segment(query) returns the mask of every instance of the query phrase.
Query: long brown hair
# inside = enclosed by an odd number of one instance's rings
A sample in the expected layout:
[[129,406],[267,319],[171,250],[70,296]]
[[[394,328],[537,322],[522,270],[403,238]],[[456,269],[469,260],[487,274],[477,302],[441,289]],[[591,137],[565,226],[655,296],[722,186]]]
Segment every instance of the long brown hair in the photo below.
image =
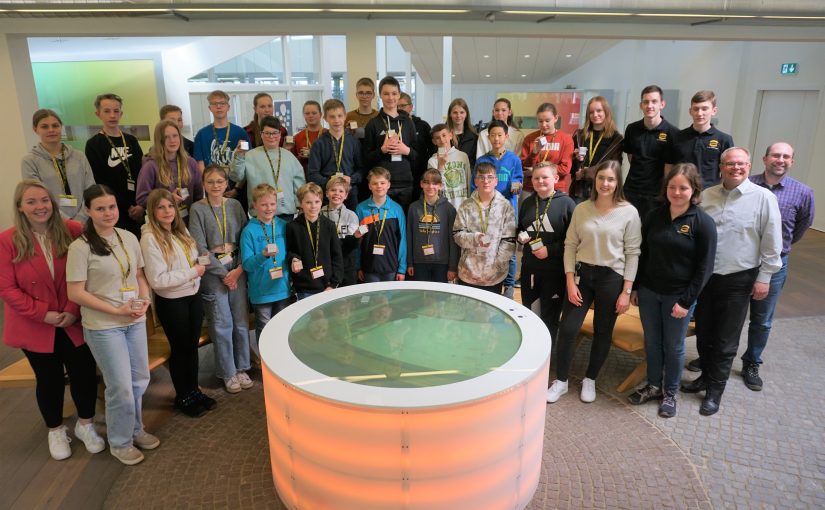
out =
[[66,256],[69,246],[73,240],[71,235],[60,215],[59,208],[53,194],[39,180],[27,179],[17,183],[14,194],[14,222],[16,229],[12,236],[12,241],[17,253],[12,262],[16,263],[31,258],[35,256],[34,239],[33,231],[28,219],[21,210],[23,194],[32,187],[40,188],[48,194],[52,207],[52,213],[47,224],[47,238],[54,243],[58,259]]
[[617,132],[617,130],[613,116],[612,110],[606,98],[602,96],[595,96],[588,101],[586,110],[584,126],[583,130],[586,136],[593,129],[591,123],[589,110],[592,103],[599,102],[604,110],[605,116],[603,131],[605,137],[610,138]]
[[[82,238],[89,244],[90,250],[93,254],[100,256],[109,256],[112,252],[109,243],[98,234],[94,226],[93,220],[90,214],[87,220],[85,230]],[[113,190],[105,184],[94,184],[86,189],[83,194],[84,205],[87,210],[91,208],[91,204],[95,199],[107,196],[115,196]]]
[[[256,147],[263,145],[261,134],[261,127],[260,123],[262,119],[259,118],[256,111],[253,116],[253,123],[252,121],[254,139],[254,143]],[[269,93],[262,92],[255,95],[253,99],[253,109],[256,109],[258,100],[262,98],[267,97],[272,101],[272,97]],[[274,116],[274,110],[273,113]]]
[[599,173],[608,170],[612,170],[616,178],[616,187],[613,194],[613,203],[616,204],[626,201],[623,191],[623,185],[622,168],[621,163],[615,160],[607,160],[602,163],[596,168],[593,179],[590,199],[596,201],[598,196],[596,180]]
[[165,189],[160,188],[152,191],[149,195],[147,201],[147,228],[154,236],[157,241],[164,259],[170,267],[175,257],[173,236],[178,238],[181,242],[191,250],[196,247],[195,241],[188,232],[180,215],[177,211],[171,227],[171,232],[167,230],[159,223],[155,217],[155,211],[162,200],[166,200],[175,206],[175,201],[172,193]]
[[453,122],[450,114],[454,107],[458,106],[465,110],[466,115],[463,127],[463,133],[468,131],[477,134],[477,133],[471,121],[469,108],[466,102],[463,98],[455,98],[449,105],[447,115],[447,128],[454,132],[456,127]]
[[181,142],[176,153],[176,161],[178,164],[180,172],[180,178],[182,187],[187,187],[191,179],[191,175],[188,163],[189,156],[183,146],[183,137],[176,122],[169,120],[162,120],[155,126],[154,135],[154,141],[148,156],[154,160],[158,168],[158,179],[161,185],[167,187],[176,183],[173,182],[173,174],[168,159],[168,155],[165,148],[165,129],[172,126],[178,133]]

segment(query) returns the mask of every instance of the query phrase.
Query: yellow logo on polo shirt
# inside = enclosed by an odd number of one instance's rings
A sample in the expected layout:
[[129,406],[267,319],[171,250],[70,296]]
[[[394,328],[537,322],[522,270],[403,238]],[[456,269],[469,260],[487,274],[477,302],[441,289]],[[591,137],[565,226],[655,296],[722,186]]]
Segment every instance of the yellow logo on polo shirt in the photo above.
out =
[[683,234],[689,234],[690,232],[690,226],[686,224],[685,224],[680,227],[679,232]]
[[710,140],[708,144],[708,148],[714,149],[718,148],[719,144],[719,141],[714,139],[715,140]]
[[660,132],[658,136],[658,140],[661,141],[667,141],[667,133],[665,132]]

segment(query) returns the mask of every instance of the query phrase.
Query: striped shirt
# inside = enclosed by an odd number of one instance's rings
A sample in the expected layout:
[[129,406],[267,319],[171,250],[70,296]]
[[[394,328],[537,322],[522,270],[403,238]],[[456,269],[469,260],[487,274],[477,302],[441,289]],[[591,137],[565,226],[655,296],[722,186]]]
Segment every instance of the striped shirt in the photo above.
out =
[[776,185],[770,186],[766,181],[763,172],[762,174],[750,176],[749,179],[756,184],[772,191],[778,202],[782,221],[782,256],[786,255],[790,252],[792,244],[800,240],[808,228],[812,225],[815,214],[815,208],[814,195],[812,189],[806,185],[786,175]]

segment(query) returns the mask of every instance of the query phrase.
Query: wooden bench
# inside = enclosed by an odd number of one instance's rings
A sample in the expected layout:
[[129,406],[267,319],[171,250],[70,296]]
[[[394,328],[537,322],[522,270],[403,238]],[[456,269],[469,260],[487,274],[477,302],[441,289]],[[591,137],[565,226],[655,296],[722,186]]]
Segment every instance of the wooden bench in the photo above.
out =
[[[149,370],[153,370],[166,363],[170,356],[170,348],[162,328],[156,326],[155,317],[150,308],[147,312],[146,328],[147,332]],[[0,388],[29,387],[34,387],[36,382],[34,373],[27,359],[23,358],[0,370]],[[199,347],[209,342],[207,330],[204,328],[199,339]]]
[[[618,317],[613,331],[612,346],[640,357],[640,361],[633,370],[617,387],[616,392],[622,393],[640,384],[646,377],[647,364],[646,357],[643,327],[640,319],[638,307],[631,305],[628,311]],[[579,334],[579,342],[583,336],[593,337],[593,309],[591,308],[588,312]],[[688,329],[686,336],[691,336],[695,334],[695,329],[692,322]]]

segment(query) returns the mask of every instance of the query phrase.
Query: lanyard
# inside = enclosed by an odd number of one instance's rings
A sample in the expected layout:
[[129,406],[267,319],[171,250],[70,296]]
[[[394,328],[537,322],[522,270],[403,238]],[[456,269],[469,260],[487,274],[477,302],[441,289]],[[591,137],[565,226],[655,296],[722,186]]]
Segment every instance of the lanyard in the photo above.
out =
[[[388,209],[386,209],[385,208],[383,217],[381,221],[381,225],[378,234],[376,241],[376,244],[380,244],[381,235],[382,235],[384,229],[386,217],[387,217]],[[376,216],[380,215],[380,211],[376,209]]]
[[[223,144],[221,145],[220,152],[221,156],[222,156],[227,147],[229,141],[230,131],[230,127],[231,126],[227,125],[225,138]],[[218,137],[216,128],[212,123],[213,138],[217,143]]]
[[[346,132],[344,131],[340,140],[338,147],[338,154],[336,160],[336,169],[337,173],[341,173],[341,166],[343,151],[345,136]],[[330,132],[330,136],[333,141],[333,148],[335,139]]]
[[537,193],[535,194],[536,200],[536,219],[534,225],[534,229],[536,233],[534,239],[538,239],[540,234],[543,229],[543,219],[547,214],[551,202],[554,196],[554,192],[552,192],[548,198],[544,210],[544,212],[539,215],[539,198]]
[[[120,160],[124,167],[127,173],[127,180],[134,182],[130,168],[128,158],[124,158],[121,156]],[[101,131],[101,132],[107,140],[112,148],[117,152],[117,148],[114,144],[110,138],[105,132]],[[128,146],[124,135],[121,130],[120,134],[124,150],[124,152],[127,152]]]
[[[431,212],[430,217],[427,228],[427,245],[431,244],[430,243],[430,234],[431,234],[435,216],[435,206],[433,206],[433,210]],[[424,218],[422,220],[428,216],[426,199],[422,199],[423,205]]]
[[128,252],[125,247],[119,233],[115,228],[115,233],[117,237],[118,243],[121,249],[125,255],[126,260],[126,264],[125,268],[119,257],[117,255],[113,247],[109,246],[110,251],[113,256],[117,262],[120,268],[122,276],[122,287],[125,288],[127,287],[127,280],[129,275],[131,271],[131,259]]
[[[403,126],[399,117],[397,121],[398,129],[398,134],[400,140],[401,138],[403,143],[402,135],[402,132]],[[391,120],[389,116],[387,115],[386,119],[385,120],[386,130],[388,133],[391,129]]]
[[[68,182],[67,174],[65,172],[66,163],[65,146],[61,142],[61,159],[59,160],[49,153],[53,166],[62,185],[63,190],[67,195],[71,195],[71,191]],[[39,145],[48,153],[48,152],[42,144]],[[64,169],[61,169],[61,161]]]
[[605,131],[602,131],[598,140],[594,148],[593,143],[593,135],[592,131],[589,139],[588,160],[588,165],[591,165],[594,158],[595,152],[598,148],[602,140]]
[[314,240],[312,234],[309,221],[305,217],[305,222],[311,246],[313,251],[314,261],[314,267],[318,267],[318,254],[320,243],[320,226],[321,222],[320,217],[316,219],[316,236]]
[[182,190],[182,173],[183,169],[182,162],[182,158],[178,154],[176,158],[177,168],[177,178],[178,184],[177,188]]
[[[310,132],[309,128],[307,128],[303,131],[305,132],[306,146],[307,149],[310,150],[313,144],[313,143],[310,137]],[[322,128],[318,131],[318,135],[314,138],[318,139],[323,132],[325,130]]]
[[194,266],[194,261],[192,257],[190,248],[185,245],[176,235],[173,235],[172,238],[178,245],[183,252],[186,258],[188,264],[190,268]]
[[260,222],[267,244],[270,244],[274,242],[276,238],[275,233],[274,226],[275,228],[275,220],[273,217],[271,225],[272,235],[272,241],[270,241],[270,239],[265,227],[267,226],[262,222]]
[[280,152],[280,148],[278,148],[278,161],[277,172],[269,155],[268,150],[264,147],[264,152],[269,163],[272,173],[273,178],[276,191],[280,189],[279,186],[279,180],[281,165],[282,157]]
[[[336,233],[340,235],[340,224],[342,217],[343,206],[337,210],[338,212],[338,218],[336,222]],[[331,210],[328,204],[324,209],[326,210],[326,215],[329,219],[333,219],[331,217],[332,208]]]
[[480,221],[481,221],[480,225],[482,233],[486,235],[489,221],[489,216],[492,205],[492,199],[487,209],[487,215],[485,219],[484,210],[481,203],[477,198],[472,198],[477,207],[479,211],[480,215]]
[[[549,156],[552,149],[549,148],[545,150],[545,153],[541,161],[541,162],[545,162]],[[548,143],[547,145],[550,146],[554,143],[555,137],[557,133],[557,131],[552,134],[552,138],[551,139]]]
[[221,233],[222,238],[222,242],[225,246],[226,242],[227,230],[227,218],[225,204],[225,200],[222,199],[221,205],[223,217],[223,229],[221,229],[221,223],[214,209],[210,204],[211,209],[218,225],[219,232]]

